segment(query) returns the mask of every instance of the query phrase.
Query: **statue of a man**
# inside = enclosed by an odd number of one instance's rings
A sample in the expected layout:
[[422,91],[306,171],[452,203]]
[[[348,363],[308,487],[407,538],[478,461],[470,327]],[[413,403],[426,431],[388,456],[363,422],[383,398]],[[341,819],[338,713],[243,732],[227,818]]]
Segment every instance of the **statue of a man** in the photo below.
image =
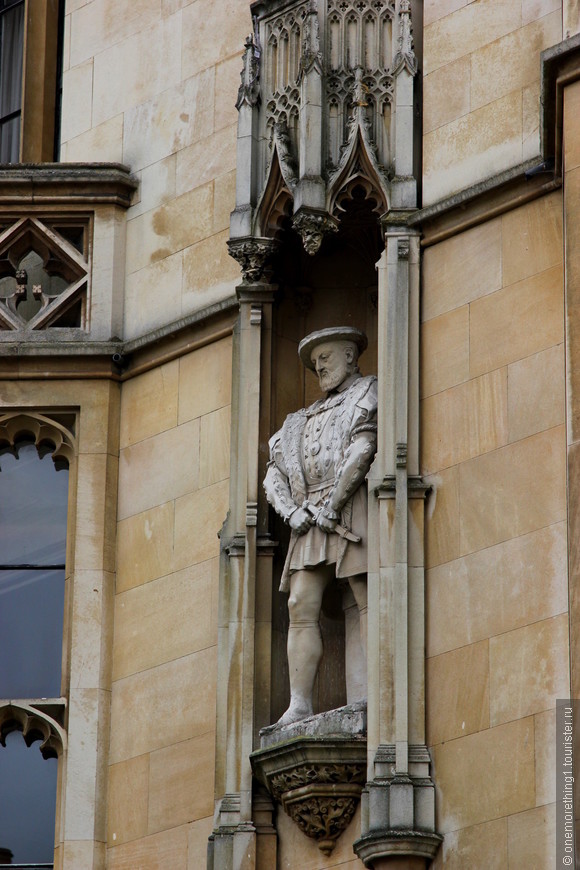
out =
[[300,342],[298,353],[305,366],[316,373],[325,397],[287,417],[282,427],[270,440],[270,459],[264,485],[269,502],[292,530],[280,588],[290,592],[288,650],[291,695],[289,707],[277,724],[288,724],[312,715],[313,686],[322,655],[322,644],[319,622],[323,593],[329,581],[342,582],[346,596],[351,589],[359,617],[346,616],[346,670],[348,703],[366,698],[367,572],[367,490],[365,479],[376,451],[377,380],[374,376],[362,377],[357,364],[359,354],[367,347],[367,338],[360,330],[350,327],[324,329],[310,334]]

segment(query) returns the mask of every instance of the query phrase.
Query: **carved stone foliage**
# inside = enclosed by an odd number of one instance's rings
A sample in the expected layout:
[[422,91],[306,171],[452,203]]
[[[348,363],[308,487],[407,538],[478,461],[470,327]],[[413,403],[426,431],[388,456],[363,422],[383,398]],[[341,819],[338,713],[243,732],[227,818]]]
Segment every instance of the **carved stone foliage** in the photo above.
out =
[[241,265],[244,283],[254,283],[260,281],[272,257],[278,249],[279,245],[274,239],[264,238],[245,238],[227,241],[230,255]]
[[251,757],[254,774],[304,833],[308,837],[315,840],[323,853],[329,855],[354,815],[366,777],[366,742],[364,738],[329,736],[323,738],[302,736],[254,752]]
[[85,252],[86,240],[86,228],[82,221],[67,225],[64,221],[60,227],[35,217],[25,217],[0,230],[0,330],[42,330],[50,327],[81,328],[85,326],[88,265]]

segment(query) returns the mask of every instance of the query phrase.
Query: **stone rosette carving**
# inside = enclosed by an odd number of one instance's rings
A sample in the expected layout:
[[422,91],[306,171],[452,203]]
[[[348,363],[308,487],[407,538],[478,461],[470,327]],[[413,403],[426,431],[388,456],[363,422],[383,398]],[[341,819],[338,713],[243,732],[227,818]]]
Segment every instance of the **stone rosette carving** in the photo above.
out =
[[[360,734],[348,736],[326,735],[287,737],[278,743],[271,743],[271,735],[267,747],[252,753],[251,760],[254,774],[306,836],[316,841],[320,850],[327,856],[332,852],[340,835],[349,825],[355,813],[366,778],[366,738]],[[304,722],[315,721],[317,716],[296,725],[303,726]]]
[[338,231],[338,222],[328,214],[301,211],[296,214],[293,220],[293,228],[301,236],[304,248],[308,254],[312,256],[318,252],[325,236]]
[[261,280],[271,259],[279,249],[279,242],[273,239],[244,237],[237,239],[231,239],[227,242],[229,253],[241,266],[243,279],[245,283],[255,283]]

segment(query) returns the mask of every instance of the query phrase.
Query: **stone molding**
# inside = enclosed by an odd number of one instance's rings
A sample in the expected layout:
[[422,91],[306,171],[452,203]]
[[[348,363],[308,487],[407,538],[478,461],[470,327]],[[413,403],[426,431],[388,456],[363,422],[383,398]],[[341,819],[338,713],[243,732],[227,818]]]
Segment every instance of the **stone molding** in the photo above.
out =
[[123,334],[123,307],[125,223],[120,217],[130,205],[138,182],[122,164],[55,164],[49,163],[0,166],[0,252],[3,264],[0,278],[13,286],[4,289],[0,305],[0,344],[10,346],[41,342],[48,347],[61,348],[69,342],[109,343]]
[[122,164],[112,163],[49,163],[33,164],[25,164],[0,166],[0,205],[28,202],[35,205],[53,203],[96,203],[117,205],[128,208],[131,203],[132,196],[138,185],[138,181],[131,175],[128,167]]
[[367,868],[373,868],[377,860],[392,858],[422,858],[429,861],[433,860],[444,837],[435,833],[409,830],[398,830],[390,829],[387,835],[382,833],[365,835],[355,842],[354,849],[357,855]]
[[540,152],[536,157],[456,193],[417,212],[409,219],[409,225],[422,228],[424,236],[422,246],[427,247],[509,211],[561,187],[562,183],[562,160],[563,92],[565,87],[580,77],[580,34],[577,34],[541,52],[540,101],[539,121],[540,125]]

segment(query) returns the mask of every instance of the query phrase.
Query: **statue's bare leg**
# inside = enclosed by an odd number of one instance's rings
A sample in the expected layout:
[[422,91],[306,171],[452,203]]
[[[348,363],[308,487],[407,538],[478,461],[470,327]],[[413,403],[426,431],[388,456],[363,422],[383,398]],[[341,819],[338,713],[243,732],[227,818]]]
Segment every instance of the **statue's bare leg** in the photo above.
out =
[[277,725],[286,725],[310,716],[313,712],[312,699],[314,683],[323,651],[319,620],[324,589],[333,575],[328,566],[323,565],[313,569],[306,569],[294,572],[290,578],[290,594],[288,603],[290,620],[287,646],[291,695],[289,708],[278,721]]
[[[367,618],[368,614],[367,591],[367,577],[363,574],[349,578],[349,583],[354,601],[345,591],[345,644],[346,660],[345,667],[346,675],[347,703],[352,703],[365,699],[367,695]],[[353,604],[349,604],[348,598]]]

